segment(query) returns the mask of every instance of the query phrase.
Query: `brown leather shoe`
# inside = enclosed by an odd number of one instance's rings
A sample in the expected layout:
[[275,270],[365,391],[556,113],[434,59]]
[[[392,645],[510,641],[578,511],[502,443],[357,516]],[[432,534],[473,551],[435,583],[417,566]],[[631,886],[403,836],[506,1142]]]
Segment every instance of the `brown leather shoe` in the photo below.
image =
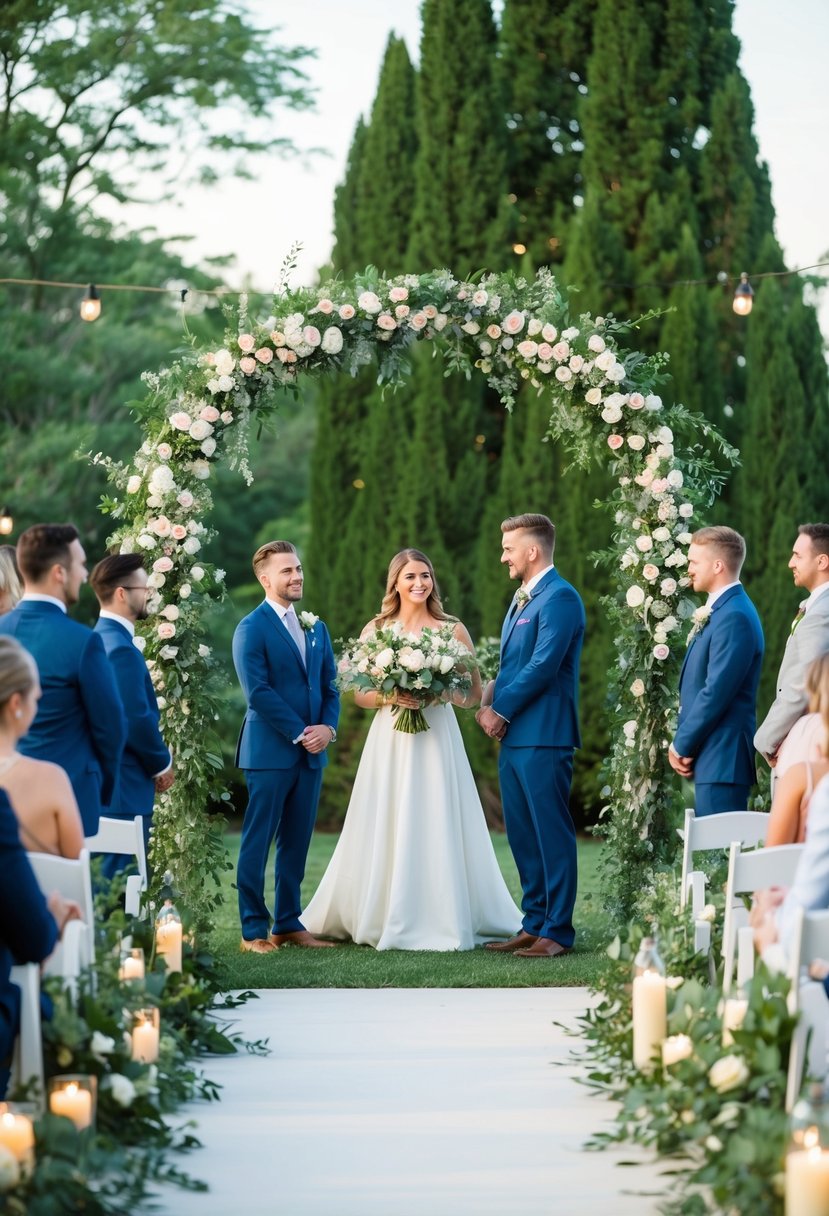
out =
[[489,951],[498,952],[512,953],[524,948],[532,946],[538,939],[535,935],[530,934],[522,930],[519,934],[505,941],[493,941],[485,944],[485,949]]
[[293,945],[308,948],[319,948],[332,947],[335,943],[320,940],[304,929],[280,934],[271,933],[269,940],[274,949],[285,945]]
[[246,939],[242,938],[240,944],[240,951],[262,954],[273,952],[276,948],[273,942],[267,938],[263,939]]
[[532,946],[525,949],[519,949],[514,952],[516,957],[539,958],[556,958],[565,956],[571,953],[570,949],[564,947],[553,939],[538,937]]

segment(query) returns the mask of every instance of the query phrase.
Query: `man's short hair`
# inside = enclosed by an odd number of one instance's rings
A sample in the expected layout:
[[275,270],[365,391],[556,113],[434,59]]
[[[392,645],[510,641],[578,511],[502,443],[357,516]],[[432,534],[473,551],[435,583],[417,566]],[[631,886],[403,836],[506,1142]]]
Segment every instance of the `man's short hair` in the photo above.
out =
[[89,581],[100,603],[105,604],[111,602],[117,588],[133,582],[133,576],[136,571],[145,569],[143,557],[138,553],[110,555],[99,561],[90,574]]
[[735,578],[739,577],[746,554],[746,546],[744,538],[735,530],[727,526],[710,526],[698,530],[691,536],[691,543],[699,545],[709,545],[715,548],[718,555]]
[[54,565],[58,564],[68,568],[70,561],[70,546],[73,541],[80,539],[77,528],[72,524],[38,524],[27,529],[20,535],[17,545],[17,559],[21,574],[28,583],[39,583],[44,579]]
[[815,553],[829,555],[829,524],[825,523],[809,523],[798,526],[798,535],[805,535],[810,538]]
[[554,554],[556,531],[555,526],[547,516],[542,514],[525,513],[505,519],[501,524],[502,533],[522,530],[528,533],[530,537],[551,560]]
[[257,550],[253,556],[252,562],[253,566],[254,574],[259,577],[262,565],[267,561],[271,554],[285,554],[289,553],[296,554],[296,548],[291,542],[280,540],[275,540],[262,545]]

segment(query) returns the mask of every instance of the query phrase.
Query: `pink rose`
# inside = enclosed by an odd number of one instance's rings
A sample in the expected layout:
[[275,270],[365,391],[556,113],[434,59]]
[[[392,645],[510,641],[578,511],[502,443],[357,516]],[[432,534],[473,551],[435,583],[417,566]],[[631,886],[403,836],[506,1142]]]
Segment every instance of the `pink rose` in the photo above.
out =
[[319,300],[318,302],[315,311],[319,312],[325,315],[328,315],[332,313],[334,306],[332,301],[326,298]]
[[561,365],[556,368],[555,375],[556,379],[563,383],[565,383],[571,380],[573,374],[568,366]]
[[233,422],[233,416],[232,412],[228,411],[223,411],[221,414],[221,421],[226,425],[227,425]]
[[174,637],[176,633],[176,627],[172,622],[164,621],[157,626],[157,634],[160,639],[164,640],[168,640]]
[[207,352],[202,358],[203,363],[208,366],[214,366],[216,361],[215,356],[212,352]]
[[638,410],[644,407],[645,401],[644,396],[638,392],[630,393],[628,400],[628,404],[631,409]]
[[613,450],[617,450],[624,444],[624,437],[615,433],[608,436],[607,442],[609,447]]
[[575,374],[581,371],[584,365],[584,358],[580,355],[576,354],[571,357],[569,361],[569,367]]
[[350,304],[344,304],[339,307],[338,311],[339,315],[342,320],[351,320],[355,315],[355,308]]
[[182,490],[177,497],[177,502],[186,510],[190,509],[194,503],[194,496],[189,490]]
[[294,351],[284,347],[277,349],[277,358],[284,364],[295,363],[297,359],[297,355]]
[[411,315],[409,319],[409,327],[415,330],[419,331],[425,328],[428,322],[428,321],[424,312],[420,311]]
[[543,340],[547,343],[553,343],[558,335],[556,327],[548,323],[543,326],[541,333]]
[[249,353],[253,351],[256,345],[254,337],[249,334],[241,334],[238,340],[238,347],[245,353]]
[[562,362],[570,357],[570,348],[569,343],[565,341],[560,341],[553,348],[553,356],[558,362]]
[[173,567],[173,562],[168,556],[162,556],[153,563],[153,570],[163,574],[169,572]]
[[172,448],[168,443],[162,442],[157,445],[156,451],[159,458],[165,461],[169,460],[172,455]]
[[188,431],[192,423],[192,419],[188,413],[184,411],[178,411],[170,417],[170,425],[175,429],[182,431]]
[[395,311],[395,316],[399,319],[403,319],[408,316],[410,310],[408,306],[409,305],[401,304],[396,306]]
[[488,302],[488,293],[484,290],[481,289],[473,293],[472,302],[476,307],[482,307]]
[[179,541],[184,539],[187,535],[187,529],[182,525],[173,525],[171,533],[173,539]]
[[538,351],[538,344],[530,339],[526,339],[518,344],[516,349],[523,359],[527,359],[534,358]]
[[203,406],[199,416],[203,420],[212,423],[216,422],[220,417],[220,413],[218,409],[212,405]]
[[310,347],[315,348],[319,346],[322,340],[320,331],[315,326],[305,326],[302,332],[303,340]]
[[643,566],[642,573],[647,580],[652,582],[659,577],[659,569],[654,563],[647,563]]
[[503,320],[502,325],[502,331],[510,335],[517,335],[524,327],[525,321],[524,314],[518,310],[514,310],[507,315]]
[[273,360],[273,353],[271,349],[266,347],[261,347],[255,353],[255,357],[258,362],[267,365]]
[[286,341],[284,334],[279,331],[272,331],[270,335],[272,341],[277,348],[283,347],[285,345]]
[[377,319],[377,326],[385,331],[391,331],[397,328],[397,322],[389,313],[381,313]]
[[653,655],[658,660],[663,661],[669,657],[670,653],[669,647],[665,643],[660,643],[653,647]]
[[401,302],[408,299],[408,291],[405,287],[399,286],[395,286],[389,292],[389,299],[393,302]]
[[172,526],[168,518],[162,515],[148,522],[148,529],[160,537],[165,537],[170,535]]
[[248,356],[245,356],[240,359],[239,366],[241,371],[247,375],[252,374],[256,369],[256,360]]
[[669,484],[666,478],[655,478],[651,484],[651,489],[654,494],[664,493],[668,488]]
[[538,347],[538,358],[548,363],[552,359],[553,355],[552,347],[547,342],[542,342]]
[[486,333],[489,338],[496,341],[501,335],[501,328],[496,324],[491,324],[486,328]]
[[432,320],[437,316],[437,310],[436,306],[432,305],[425,305],[422,310],[427,319]]

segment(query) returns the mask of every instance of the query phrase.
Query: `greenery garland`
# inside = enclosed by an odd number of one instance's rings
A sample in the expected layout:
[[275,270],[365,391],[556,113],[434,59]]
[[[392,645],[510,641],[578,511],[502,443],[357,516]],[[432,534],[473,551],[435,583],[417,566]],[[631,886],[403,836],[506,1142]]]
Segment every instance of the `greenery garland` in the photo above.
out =
[[610,500],[615,524],[613,551],[596,556],[614,569],[615,593],[604,601],[616,630],[618,654],[610,679],[609,710],[613,724],[602,829],[606,835],[612,910],[620,917],[631,909],[645,872],[667,854],[676,795],[666,758],[687,619],[693,611],[684,571],[692,518],[700,505],[709,505],[724,479],[710,452],[733,462],[735,454],[712,427],[680,406],[666,408],[655,390],[665,378],[665,355],[647,357],[621,344],[636,326],[609,318],[570,315],[566,301],[548,269],[529,282],[509,272],[460,283],[447,269],[384,280],[373,267],[350,281],[338,280],[314,289],[289,290],[280,284],[268,319],[251,320],[245,299],[219,351],[194,352],[161,373],[145,375],[149,395],[134,407],[145,437],[131,464],[117,464],[100,454],[92,459],[106,466],[114,491],[102,504],[117,524],[109,543],[122,552],[143,552],[150,563],[158,620],[142,630],[142,640],[162,709],[165,735],[175,750],[178,780],[156,807],[151,852],[156,874],[170,867],[199,924],[209,923],[216,896],[215,879],[226,863],[219,826],[204,813],[209,801],[228,797],[217,782],[221,762],[214,736],[216,678],[222,678],[209,642],[209,607],[224,595],[224,573],[203,559],[211,504],[210,479],[217,461],[227,460],[248,478],[247,443],[251,421],[271,415],[303,378],[339,373],[352,374],[375,360],[379,383],[397,387],[406,381],[408,352],[416,342],[431,342],[444,358],[447,374],[481,372],[510,411],[524,382],[550,402],[550,433],[583,468],[605,459],[617,483]]

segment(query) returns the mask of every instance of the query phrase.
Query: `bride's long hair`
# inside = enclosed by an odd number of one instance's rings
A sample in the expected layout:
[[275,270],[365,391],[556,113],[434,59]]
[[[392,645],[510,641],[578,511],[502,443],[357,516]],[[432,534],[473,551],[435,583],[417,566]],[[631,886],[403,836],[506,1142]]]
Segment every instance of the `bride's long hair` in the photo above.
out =
[[411,562],[420,562],[428,568],[432,581],[432,589],[426,603],[426,607],[430,615],[438,621],[456,620],[445,612],[442,606],[439,589],[433,566],[428,556],[421,551],[413,548],[407,548],[395,554],[389,565],[386,588],[380,611],[376,620],[377,625],[384,625],[398,617],[401,605],[400,595],[396,588],[396,584],[403,568]]

